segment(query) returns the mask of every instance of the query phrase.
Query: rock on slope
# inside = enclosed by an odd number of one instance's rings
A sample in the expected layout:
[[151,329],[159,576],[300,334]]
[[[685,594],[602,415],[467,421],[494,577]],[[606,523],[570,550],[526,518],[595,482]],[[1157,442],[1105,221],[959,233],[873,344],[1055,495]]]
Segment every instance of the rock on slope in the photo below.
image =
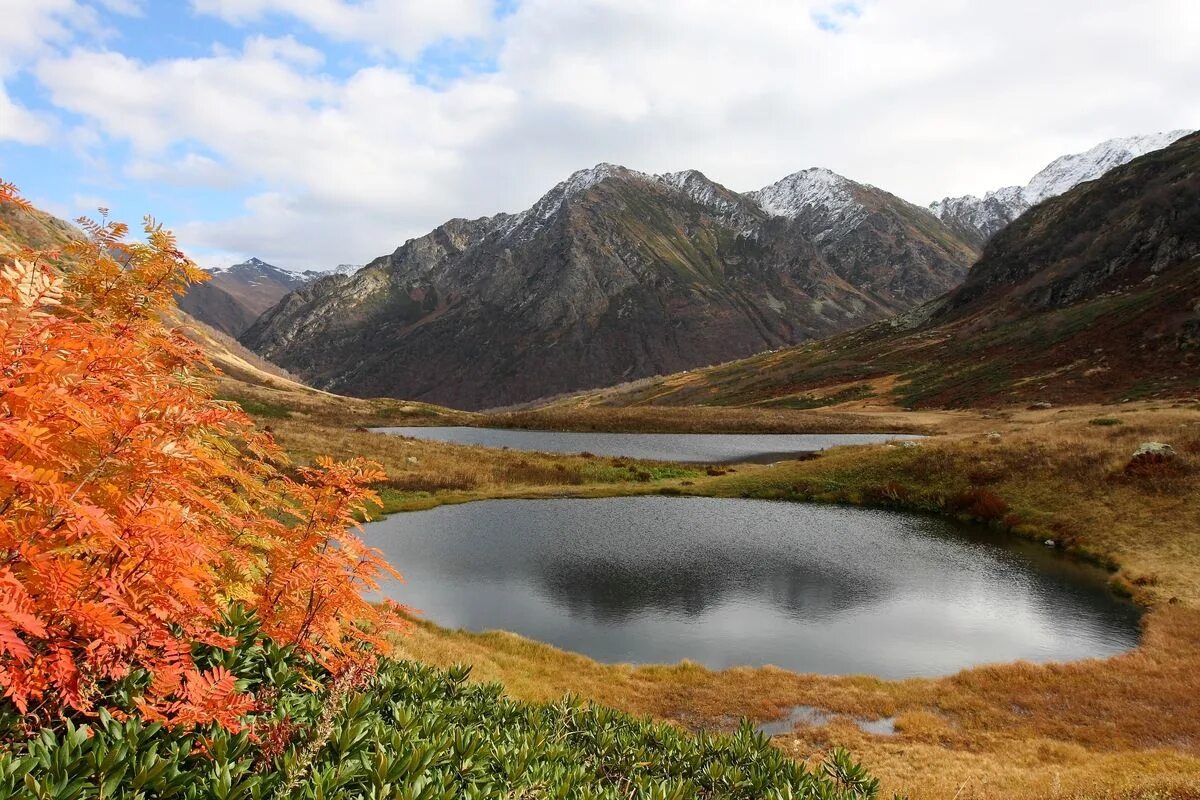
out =
[[988,192],[981,198],[969,195],[934,202],[929,206],[933,213],[973,243],[980,245],[1031,207],[1047,199],[1062,194],[1083,182],[1095,180],[1114,168],[1145,154],[1165,147],[1186,135],[1189,130],[1172,131],[1108,140],[1084,152],[1060,157],[1041,170],[1024,186],[1009,186]]
[[288,295],[241,337],[249,347],[321,387],[349,394],[401,396],[467,408],[496,406],[708,364],[844,330],[911,306],[959,282],[976,253],[928,212],[878,190],[818,170],[799,173],[759,192],[741,196],[693,171],[653,176],[609,164],[574,173],[524,212],[474,220],[452,220],[348,276],[325,277]]
[[878,395],[907,406],[984,406],[1044,400],[1055,402],[1114,401],[1126,398],[1200,396],[1200,134],[1193,134],[1034,207],[993,237],[961,287],[906,314],[824,341],[588,396],[588,403],[685,405],[702,404],[810,407]]

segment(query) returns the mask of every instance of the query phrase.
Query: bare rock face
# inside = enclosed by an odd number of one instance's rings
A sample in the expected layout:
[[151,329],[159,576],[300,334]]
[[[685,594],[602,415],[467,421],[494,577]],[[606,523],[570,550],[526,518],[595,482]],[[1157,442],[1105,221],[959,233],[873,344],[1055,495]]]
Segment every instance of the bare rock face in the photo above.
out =
[[[926,210],[826,171],[810,177],[801,172],[757,193],[738,194],[694,171],[653,176],[605,163],[573,174],[521,214],[450,221],[353,273],[319,279],[285,296],[241,337],[246,345],[318,386],[349,394],[405,397],[467,408],[491,407],[710,364],[852,328],[922,302],[960,282],[977,252]],[[815,184],[831,187],[829,192],[810,191]]]

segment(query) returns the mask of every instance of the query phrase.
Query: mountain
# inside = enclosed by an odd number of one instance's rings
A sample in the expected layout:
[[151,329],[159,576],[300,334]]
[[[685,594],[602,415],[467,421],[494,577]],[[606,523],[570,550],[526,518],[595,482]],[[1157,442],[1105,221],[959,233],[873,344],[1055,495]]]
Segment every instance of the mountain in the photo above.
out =
[[[245,394],[245,387],[269,387],[298,392],[312,392],[312,390],[292,380],[285,372],[263,360],[233,339],[177,309],[171,309],[166,315],[168,323],[175,326],[202,348],[210,360],[221,372],[220,384],[224,390],[233,387],[236,394]],[[0,265],[26,250],[63,250],[70,242],[82,240],[85,235],[79,228],[36,208],[21,209],[9,203],[0,203]],[[65,256],[62,263],[66,269],[70,269],[71,259]]]
[[570,175],[524,212],[471,220],[455,219],[371,262],[352,276],[328,276],[294,291],[263,315],[240,339],[252,349],[319,386],[350,394],[400,396],[472,409],[500,405],[712,363],[849,329],[907,308],[960,282],[976,252],[929,212],[886,193],[821,170],[805,170],[757,192],[739,195],[695,170],[656,176],[605,163]]
[[582,397],[589,405],[743,405],[769,407],[814,407],[876,399],[908,406],[994,406],[1037,401],[1088,402],[1150,397],[1200,396],[1200,134],[1192,134],[1035,206],[994,236],[960,287],[907,313],[831,339]]
[[998,231],[1035,205],[1047,199],[1062,194],[1083,182],[1097,179],[1112,169],[1147,153],[1164,148],[1189,133],[1186,129],[1108,140],[1084,152],[1059,157],[1039,172],[1025,186],[1009,186],[988,192],[981,198],[970,195],[945,199],[930,204],[931,211],[965,238],[980,246]]
[[265,311],[277,303],[283,296],[312,279],[313,273],[298,273],[277,267],[256,258],[229,267],[208,270],[212,277],[209,281],[190,287],[186,294],[178,298],[179,306],[188,314],[222,332],[236,337],[242,333]]
[[962,269],[946,269],[947,261],[970,263],[976,255],[972,248],[923,210],[877,188],[854,182],[822,167],[800,171],[747,196],[758,203],[769,215],[793,220],[801,232],[815,244],[822,257],[841,278],[884,299],[892,307],[905,308],[956,287],[966,272]]
[[26,248],[37,250],[60,250],[72,241],[80,239],[83,235],[82,231],[70,223],[35,208],[21,209],[10,203],[0,203],[0,258],[10,258]]
[[184,296],[178,299],[180,307],[195,318],[228,335],[236,337],[245,332],[263,312],[272,307],[290,292],[322,277],[330,275],[353,275],[362,265],[340,264],[329,270],[313,270],[295,271],[274,266],[255,257],[247,261],[228,267],[208,270],[211,280],[192,286]]

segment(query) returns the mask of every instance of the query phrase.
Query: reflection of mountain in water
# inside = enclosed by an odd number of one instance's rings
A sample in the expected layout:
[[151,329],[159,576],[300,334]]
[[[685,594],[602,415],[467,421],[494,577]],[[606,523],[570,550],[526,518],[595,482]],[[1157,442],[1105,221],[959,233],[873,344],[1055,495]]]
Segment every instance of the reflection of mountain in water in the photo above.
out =
[[408,584],[384,587],[389,596],[425,610],[432,621],[475,630],[506,629],[608,662],[671,663],[688,658],[715,668],[764,664],[835,674],[866,672],[887,677],[946,674],[970,665],[1023,658],[1042,661],[1109,655],[1136,645],[1138,610],[1110,593],[1103,571],[1083,566],[1039,545],[1026,546],[980,529],[958,530],[945,520],[878,511],[744,500],[641,497],[600,500],[496,501],[394,516],[368,527],[365,537],[407,576]]
[[890,583],[876,575],[862,575],[828,564],[817,566],[778,559],[775,555],[759,552],[749,560],[721,550],[698,554],[677,554],[672,558],[647,560],[639,559],[557,558],[539,563],[538,584],[555,605],[574,615],[615,622],[651,611],[682,617],[697,617],[735,597],[741,603],[772,606],[787,616],[813,622],[849,611],[852,607],[882,599],[890,590]]

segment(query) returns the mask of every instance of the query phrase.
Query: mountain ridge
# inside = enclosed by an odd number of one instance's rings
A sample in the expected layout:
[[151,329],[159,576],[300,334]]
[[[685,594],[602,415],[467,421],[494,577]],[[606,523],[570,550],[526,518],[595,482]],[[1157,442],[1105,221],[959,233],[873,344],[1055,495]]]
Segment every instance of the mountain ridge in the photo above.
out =
[[[926,210],[877,189],[842,178],[850,215],[810,205],[768,213],[753,193],[737,193],[693,170],[656,175],[602,162],[569,175],[521,213],[450,221],[371,262],[353,276],[321,280],[284,298],[243,334],[242,343],[325,388],[351,394],[384,394],[477,409],[704,364],[843,330],[903,309],[945,290],[963,277],[976,252]],[[867,280],[886,272],[901,276],[891,285]]]
[[1171,131],[1114,138],[1102,142],[1085,151],[1060,156],[1049,163],[1022,186],[1008,186],[986,192],[982,197],[971,195],[944,198],[929,205],[930,210],[944,222],[955,227],[974,243],[981,245],[1027,210],[1047,199],[1063,194],[1081,183],[1099,178],[1112,169],[1142,155],[1164,148],[1191,132],[1185,128]]
[[821,341],[643,382],[636,386],[580,395],[573,401],[589,405],[727,405],[772,408],[806,408],[870,402],[915,407],[978,407],[1033,402],[1111,402],[1144,397],[1200,397],[1200,133],[1194,133],[1037,205],[992,238],[960,287],[906,313]]

